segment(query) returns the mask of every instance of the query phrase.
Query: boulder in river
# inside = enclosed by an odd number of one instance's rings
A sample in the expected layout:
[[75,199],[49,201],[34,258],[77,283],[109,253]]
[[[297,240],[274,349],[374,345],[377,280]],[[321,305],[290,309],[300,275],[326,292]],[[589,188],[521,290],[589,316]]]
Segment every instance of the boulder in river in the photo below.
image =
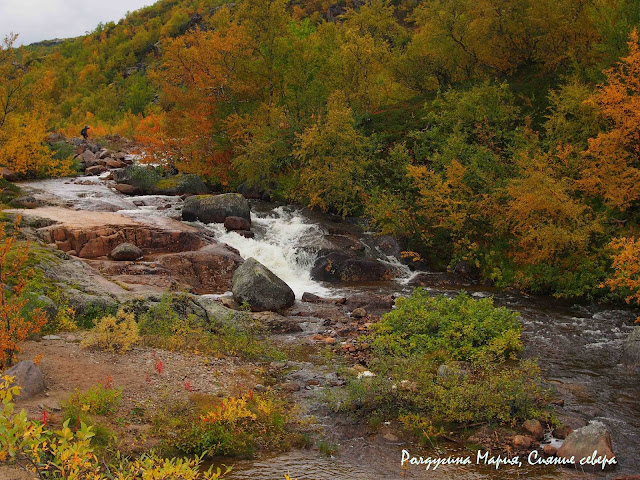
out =
[[40,393],[45,390],[44,376],[32,360],[26,360],[18,363],[1,374],[15,378],[13,384],[21,387],[20,395],[20,399],[24,399],[32,397]]
[[342,253],[337,252],[333,252],[317,259],[311,272],[311,275],[314,280],[334,282],[340,281],[347,282],[360,282],[388,280],[394,278],[398,271],[393,267],[376,260],[360,258],[354,258]]
[[159,180],[151,189],[153,194],[162,195],[203,194],[209,193],[209,189],[198,175],[192,174],[177,174]]
[[248,202],[242,195],[235,193],[212,195],[199,195],[190,197],[185,200],[182,213],[183,220],[190,221],[200,221],[204,223],[223,223],[227,217],[239,217],[250,220],[250,207]]
[[224,221],[224,225],[227,231],[250,230],[251,226],[251,221],[245,218],[233,216],[229,216]]
[[129,243],[122,243],[116,247],[112,250],[110,255],[113,260],[120,261],[133,261],[137,260],[143,256],[143,252],[140,248],[133,244]]
[[143,192],[139,187],[132,185],[121,183],[117,184],[112,188],[125,195],[135,196],[136,195],[141,195],[144,193]]
[[253,311],[278,311],[289,307],[293,305],[295,301],[295,295],[291,288],[282,280],[262,264],[253,258],[249,258],[246,262],[235,271],[233,278],[233,286],[232,291],[235,299],[241,304],[247,302]]
[[[566,459],[570,459],[573,457],[575,463],[578,467],[592,470],[596,469],[601,471],[602,465],[580,465],[580,460],[592,456],[597,451],[595,457],[601,457],[605,456],[609,460],[614,458],[611,436],[604,424],[598,421],[592,421],[587,426],[577,429],[567,436],[564,442],[557,452],[558,457]],[[615,465],[606,465],[605,467],[611,468]]]

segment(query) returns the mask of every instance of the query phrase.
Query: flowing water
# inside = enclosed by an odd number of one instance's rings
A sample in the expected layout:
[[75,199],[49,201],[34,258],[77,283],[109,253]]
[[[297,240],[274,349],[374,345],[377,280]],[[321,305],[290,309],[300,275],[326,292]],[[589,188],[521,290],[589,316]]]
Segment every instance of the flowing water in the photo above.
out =
[[[488,289],[470,288],[477,297],[493,295],[496,303],[519,311],[524,327],[525,356],[538,359],[546,379],[565,401],[561,414],[576,421],[600,420],[610,429],[619,464],[615,474],[599,475],[614,478],[620,474],[640,474],[640,397],[638,392],[640,373],[625,368],[619,363],[624,341],[633,327],[634,315],[631,311],[564,303],[549,298],[531,297]],[[400,468],[402,449],[407,447],[413,455],[429,456],[468,455],[451,445],[440,445],[437,449],[420,449],[416,446],[372,439],[353,432],[341,439],[338,451],[333,457],[325,457],[314,451],[295,451],[256,460],[236,462],[229,479],[282,479],[285,472],[298,479],[369,480],[408,478],[460,478],[471,479],[534,478],[585,478],[568,470],[531,467],[495,469],[473,465],[440,467],[436,472],[413,467],[403,472]],[[398,280],[366,285],[328,285],[312,280],[310,272],[326,233],[330,230],[330,222],[317,215],[290,207],[276,206],[257,202],[252,205],[252,219],[255,238],[249,239],[225,231],[221,225],[199,225],[215,235],[218,240],[236,248],[244,258],[254,257],[273,271],[291,286],[298,299],[304,291],[327,296],[345,296],[364,290],[385,294],[409,294],[411,289],[406,281],[413,275],[395,260],[376,252],[373,246],[366,247],[383,260],[395,264],[403,272]],[[181,202],[178,198],[153,196],[125,197],[96,181],[94,185],[79,185],[59,180],[47,180],[24,184],[38,198],[79,209],[116,211],[135,218],[151,221],[158,216],[179,217]],[[430,289],[435,294],[452,294],[456,292],[444,289]]]

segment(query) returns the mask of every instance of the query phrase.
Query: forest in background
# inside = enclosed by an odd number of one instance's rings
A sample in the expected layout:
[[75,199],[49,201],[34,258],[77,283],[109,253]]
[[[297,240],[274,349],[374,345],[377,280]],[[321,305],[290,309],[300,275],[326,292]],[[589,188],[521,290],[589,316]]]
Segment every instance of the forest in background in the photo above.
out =
[[76,137],[82,125],[90,125],[93,138],[117,134],[137,140],[150,160],[161,160],[170,168],[201,175],[211,185],[233,192],[243,181],[278,200],[302,204],[340,215],[366,215],[380,231],[405,238],[407,252],[434,268],[448,268],[463,260],[497,285],[557,296],[637,300],[640,286],[640,86],[640,48],[635,28],[640,22],[639,0],[379,0],[330,3],[325,1],[245,0],[229,3],[218,0],[162,0],[115,23],[102,24],[87,36],[14,48],[15,36],[8,34],[0,51],[0,164],[24,176],[62,175],[72,171],[71,159],[45,141],[48,131]]

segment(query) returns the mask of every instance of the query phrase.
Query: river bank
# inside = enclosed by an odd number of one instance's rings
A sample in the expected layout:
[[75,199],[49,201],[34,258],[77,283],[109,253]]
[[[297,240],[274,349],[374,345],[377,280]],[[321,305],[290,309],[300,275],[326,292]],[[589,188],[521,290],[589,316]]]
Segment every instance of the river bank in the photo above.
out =
[[[539,358],[546,378],[556,391],[558,417],[575,429],[592,419],[602,420],[611,431],[620,465],[614,476],[638,471],[633,445],[640,443],[638,419],[637,374],[620,364],[621,349],[634,322],[630,311],[562,304],[556,301],[496,291],[460,282],[460,278],[411,270],[373,243],[374,235],[347,223],[291,207],[252,200],[253,238],[247,238],[216,225],[179,221],[183,199],[178,196],[152,195],[124,196],[106,176],[40,181],[21,184],[40,206],[20,211],[34,238],[50,242],[44,257],[57,259],[45,269],[57,281],[72,284],[78,307],[92,302],[114,304],[146,299],[154,303],[166,292],[191,292],[197,309],[221,311],[229,305],[230,276],[216,275],[213,283],[205,272],[210,268],[233,267],[236,256],[256,258],[292,286],[297,302],[283,314],[251,314],[269,328],[268,336],[290,356],[283,366],[278,360],[264,365],[239,360],[229,369],[214,367],[216,376],[229,380],[247,373],[242,384],[251,389],[261,380],[250,375],[256,369],[270,370],[271,382],[306,412],[301,418],[314,418],[308,434],[317,438],[313,450],[296,450],[263,460],[240,461],[229,478],[277,478],[288,471],[296,478],[354,478],[398,478],[402,450],[413,444],[392,424],[373,429],[328,409],[322,396],[327,389],[340,388],[343,380],[332,361],[327,362],[326,350],[334,350],[346,367],[360,362],[357,338],[370,322],[392,307],[394,297],[410,293],[420,275],[431,279],[430,293],[450,295],[464,287],[478,298],[493,295],[497,303],[519,311],[524,325],[525,356]],[[24,358],[44,347],[43,371],[55,379],[51,385],[64,386],[53,395],[55,401],[77,388],[116,367],[113,357],[87,354],[77,346],[78,336],[27,344]],[[320,255],[346,248],[353,248],[397,270],[396,279],[372,282],[325,282],[312,279],[311,271]],[[509,478],[518,472],[532,478],[555,478],[574,475],[566,470],[502,470],[488,469],[442,470],[443,477],[464,474],[466,478]],[[117,262],[107,258],[113,237],[119,243],[128,228],[136,239],[144,240],[145,256],[138,261]],[[123,380],[123,393],[144,391],[146,369],[153,378],[153,349],[122,356],[137,359],[125,371],[140,384],[129,385]],[[214,394],[219,391],[211,386],[194,386],[197,378],[215,373],[184,371],[176,368],[171,388],[184,391],[185,377],[193,387]],[[64,379],[68,370],[76,368],[83,355],[88,365],[101,365],[94,376]],[[435,449],[416,449],[424,456],[454,452],[460,447],[441,440]],[[304,292],[337,300],[302,302]],[[407,478],[423,478],[423,469],[409,469]],[[33,401],[31,414],[35,416],[43,403]],[[355,309],[364,309],[364,317],[355,318]],[[183,360],[166,360],[168,367]]]

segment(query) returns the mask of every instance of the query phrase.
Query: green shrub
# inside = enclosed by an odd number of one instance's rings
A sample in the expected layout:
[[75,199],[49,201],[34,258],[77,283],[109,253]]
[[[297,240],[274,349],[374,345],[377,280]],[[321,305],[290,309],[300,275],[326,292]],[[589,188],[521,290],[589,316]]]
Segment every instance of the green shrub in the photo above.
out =
[[431,354],[446,360],[478,361],[484,359],[500,359],[513,358],[522,348],[520,337],[521,325],[517,318],[517,314],[505,308],[495,308],[491,298],[476,300],[466,293],[461,293],[452,299],[443,296],[433,297],[425,289],[416,289],[409,298],[400,297],[396,302],[396,308],[387,314],[374,326],[375,338],[372,345],[381,355],[386,353],[405,356],[420,354]]
[[126,167],[125,172],[126,177],[128,177],[128,181],[126,182],[141,189],[146,192],[150,191],[154,185],[155,185],[161,180],[162,176],[161,172],[157,169],[152,167],[144,166],[131,165]]
[[227,318],[210,318],[206,320],[192,313],[192,301],[187,295],[164,295],[159,303],[152,306],[140,315],[140,332],[146,345],[170,350],[187,351],[218,356],[236,356],[248,359],[283,359],[284,355],[265,338],[263,326],[248,314],[239,312],[233,313]]
[[[464,292],[453,298],[429,296],[425,290],[417,289],[410,298],[398,299],[396,309],[386,315],[372,327],[372,335],[366,339],[373,347],[369,368],[375,376],[349,377],[345,391],[333,400],[340,409],[368,416],[396,417],[413,431],[424,432],[426,436],[436,435],[444,425],[467,425],[479,422],[513,424],[531,418],[543,418],[545,414],[546,393],[540,385],[539,369],[535,361],[519,361],[514,358],[522,348],[520,335],[521,327],[516,313],[504,308],[495,308],[491,299],[475,300]],[[438,374],[439,366],[449,364],[446,372]]]
[[70,396],[65,405],[65,417],[75,419],[77,415],[85,413],[99,415],[108,415],[115,412],[121,400],[122,389],[116,389],[111,386],[111,381],[109,378],[104,385],[98,384],[83,392],[77,390]]

